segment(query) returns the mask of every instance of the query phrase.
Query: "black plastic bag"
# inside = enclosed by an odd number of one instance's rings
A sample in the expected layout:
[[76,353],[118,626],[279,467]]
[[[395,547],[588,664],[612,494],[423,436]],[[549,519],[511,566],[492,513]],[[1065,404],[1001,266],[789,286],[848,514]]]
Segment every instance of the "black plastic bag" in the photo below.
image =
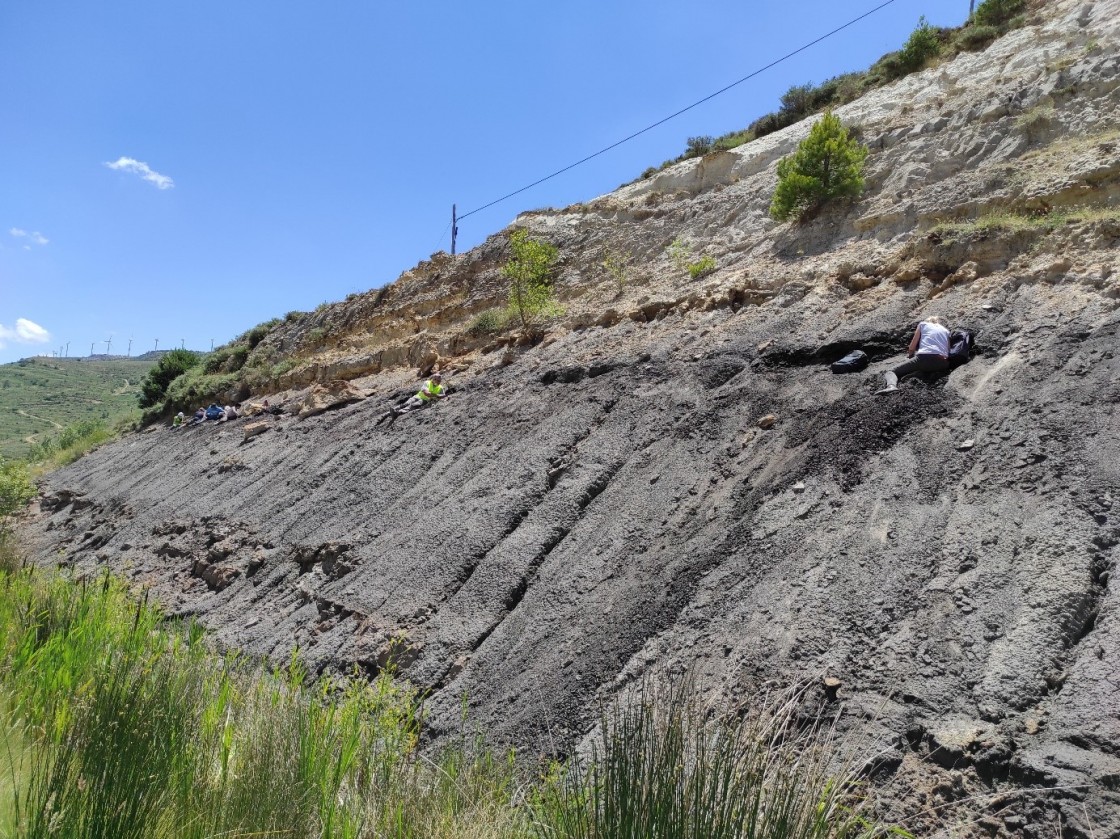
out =
[[867,367],[869,363],[869,358],[867,354],[859,349],[853,351],[837,361],[832,363],[830,368],[833,373],[848,373],[861,371]]

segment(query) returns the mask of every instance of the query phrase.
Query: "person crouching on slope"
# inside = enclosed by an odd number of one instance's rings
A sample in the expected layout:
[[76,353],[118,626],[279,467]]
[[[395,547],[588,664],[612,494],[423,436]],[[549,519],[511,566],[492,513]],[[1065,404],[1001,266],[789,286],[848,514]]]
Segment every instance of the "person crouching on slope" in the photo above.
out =
[[435,401],[444,399],[449,395],[442,384],[442,375],[438,372],[434,372],[417,393],[398,406],[391,406],[388,411],[378,419],[376,425],[379,425],[387,419],[392,423],[400,415],[419,409],[427,407]]
[[876,392],[882,394],[897,392],[899,379],[907,375],[920,372],[934,372],[947,371],[949,367],[949,349],[950,333],[938,316],[932,316],[918,324],[908,348],[908,360],[885,373],[885,387]]

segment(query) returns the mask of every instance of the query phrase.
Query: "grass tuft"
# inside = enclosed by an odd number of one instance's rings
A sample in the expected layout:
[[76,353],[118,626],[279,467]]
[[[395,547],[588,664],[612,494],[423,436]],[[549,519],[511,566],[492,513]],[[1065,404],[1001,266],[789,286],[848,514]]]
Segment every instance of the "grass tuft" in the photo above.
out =
[[1076,207],[1046,213],[1028,214],[1009,211],[994,211],[969,221],[949,221],[938,223],[930,231],[946,239],[956,239],[983,232],[1007,232],[1038,231],[1049,232],[1069,224],[1110,220],[1120,220],[1120,208],[1098,207],[1100,208]]
[[602,712],[599,737],[588,759],[561,772],[537,799],[542,822],[556,826],[553,835],[579,839],[611,839],[625,837],[671,837],[677,839],[839,839],[877,835],[874,826],[863,817],[852,774],[834,773],[835,731],[819,718],[804,726],[799,719],[800,695],[793,692],[761,704],[742,719],[721,720],[696,701],[687,681],[663,689],[644,686],[635,698]]

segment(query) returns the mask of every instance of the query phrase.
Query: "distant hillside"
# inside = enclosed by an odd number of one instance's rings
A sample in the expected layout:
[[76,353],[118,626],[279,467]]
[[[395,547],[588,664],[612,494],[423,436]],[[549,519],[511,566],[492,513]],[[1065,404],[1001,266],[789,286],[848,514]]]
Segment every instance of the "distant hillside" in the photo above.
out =
[[71,423],[92,418],[115,419],[135,409],[141,380],[154,363],[152,358],[97,357],[90,359],[31,358],[0,366],[0,457],[21,457],[26,455],[32,442]]

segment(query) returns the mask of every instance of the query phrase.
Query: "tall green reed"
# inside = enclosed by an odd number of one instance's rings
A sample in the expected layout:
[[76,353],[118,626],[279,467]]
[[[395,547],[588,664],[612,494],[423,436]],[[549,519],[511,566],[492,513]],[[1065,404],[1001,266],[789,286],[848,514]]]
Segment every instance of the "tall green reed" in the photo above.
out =
[[801,697],[792,693],[759,705],[741,719],[719,719],[697,701],[688,680],[658,689],[646,684],[635,695],[602,711],[598,736],[584,760],[575,759],[537,795],[538,836],[571,839],[847,839],[875,834],[861,814],[852,771],[838,764],[835,732],[818,719],[806,725],[798,717]]

